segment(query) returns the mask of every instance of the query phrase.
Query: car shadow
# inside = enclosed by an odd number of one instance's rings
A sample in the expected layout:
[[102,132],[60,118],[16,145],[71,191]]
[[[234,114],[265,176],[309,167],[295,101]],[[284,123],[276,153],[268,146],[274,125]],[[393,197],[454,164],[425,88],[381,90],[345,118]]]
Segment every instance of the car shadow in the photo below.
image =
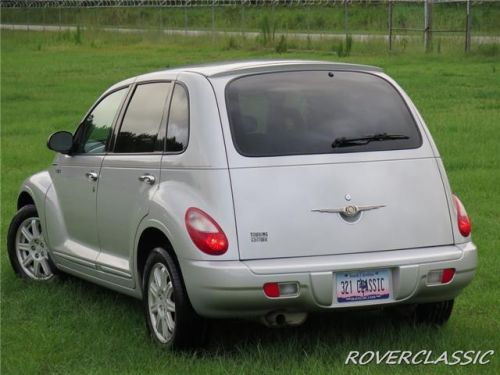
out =
[[[346,346],[352,348],[362,346],[400,344],[410,345],[416,335],[421,335],[424,329],[427,340],[431,340],[439,334],[439,330],[430,327],[414,326],[408,319],[379,308],[373,309],[337,310],[329,312],[309,314],[308,318],[302,325],[295,327],[288,326],[277,328],[268,328],[256,320],[234,319],[209,319],[208,339],[203,348],[196,353],[200,356],[206,357],[233,356],[237,357],[249,348],[259,347],[263,350],[274,347],[278,341],[281,345],[289,348],[290,353],[306,353],[314,351],[319,347],[329,348]],[[114,309],[123,310],[124,314],[134,314],[134,322],[143,320],[143,309],[141,301],[107,289],[72,276],[68,275],[63,283],[71,283],[73,288],[78,291],[80,300],[96,303],[100,303],[107,307],[111,302]]]
[[335,346],[357,342],[361,342],[365,340],[373,342],[374,338],[383,341],[404,340],[411,337],[411,331],[418,329],[411,324],[409,320],[391,314],[381,309],[374,310],[358,309],[360,310],[338,311],[309,314],[308,318],[301,326],[292,327],[269,328],[257,321],[241,320],[210,320],[210,338],[205,348],[205,355],[220,353],[228,354],[238,352],[248,346],[254,347],[258,345],[264,348],[273,345],[277,342],[293,347],[292,352],[309,352],[315,348],[323,346]]

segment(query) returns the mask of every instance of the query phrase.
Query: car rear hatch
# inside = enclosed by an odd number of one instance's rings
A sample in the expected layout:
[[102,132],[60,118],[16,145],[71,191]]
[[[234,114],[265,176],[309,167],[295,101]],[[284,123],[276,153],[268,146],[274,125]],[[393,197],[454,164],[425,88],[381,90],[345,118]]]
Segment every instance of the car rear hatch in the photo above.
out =
[[446,194],[433,150],[422,125],[417,122],[410,103],[405,101],[396,87],[382,76],[364,72],[303,71],[253,75],[232,80],[224,91],[228,122],[224,126],[233,194],[240,259],[257,259],[359,253],[445,245],[454,243]]

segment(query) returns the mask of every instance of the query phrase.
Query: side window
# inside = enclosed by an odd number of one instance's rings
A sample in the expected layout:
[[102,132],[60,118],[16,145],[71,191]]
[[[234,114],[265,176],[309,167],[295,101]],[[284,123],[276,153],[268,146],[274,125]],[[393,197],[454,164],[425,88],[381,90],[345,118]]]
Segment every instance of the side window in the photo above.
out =
[[164,113],[168,95],[172,84],[168,82],[158,82],[154,83],[142,84],[137,86],[128,106],[125,113],[117,138],[114,152],[119,153],[144,153],[155,151],[158,134]]
[[189,106],[188,95],[185,88],[181,84],[176,84],[174,90],[170,106],[169,117],[167,131],[166,152],[183,152],[187,146],[189,133]]
[[114,119],[127,92],[128,88],[124,88],[110,94],[100,101],[85,119],[79,129],[76,135],[77,143],[76,153],[102,153],[106,151],[106,145],[111,134]]

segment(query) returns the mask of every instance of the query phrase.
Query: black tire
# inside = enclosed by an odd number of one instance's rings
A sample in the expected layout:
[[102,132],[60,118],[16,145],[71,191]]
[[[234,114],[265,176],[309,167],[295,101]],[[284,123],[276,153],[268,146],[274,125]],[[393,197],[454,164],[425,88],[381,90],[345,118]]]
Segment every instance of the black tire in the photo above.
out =
[[449,320],[453,308],[454,300],[447,301],[437,302],[432,303],[418,304],[400,305],[388,307],[385,310],[395,322],[401,321],[416,325],[423,325],[440,326],[445,324]]
[[[146,262],[143,274],[142,286],[143,294],[143,303],[147,327],[154,341],[161,346],[168,349],[195,349],[202,346],[205,342],[207,334],[207,322],[195,312],[189,300],[183,280],[179,269],[175,261],[166,250],[160,247],[156,247],[151,252]],[[175,303],[174,321],[175,325],[169,337],[161,339],[153,327],[153,318],[150,308],[150,299],[152,304],[155,304],[153,299],[160,300],[150,294],[150,284],[153,270],[159,270],[160,273],[163,269],[160,265],[165,266],[168,272],[173,289],[173,299]],[[164,315],[166,306],[161,303]],[[163,296],[168,294],[164,291]],[[163,327],[164,323],[159,325]]]
[[46,259],[46,267],[41,269],[38,279],[34,273],[30,273],[28,269],[30,267],[23,268],[18,257],[16,246],[18,231],[21,225],[29,219],[34,218],[39,219],[35,205],[26,205],[19,209],[11,221],[8,232],[7,241],[7,247],[9,259],[12,267],[16,274],[20,277],[26,279],[38,281],[51,281],[57,273],[57,270],[54,264],[51,260],[48,254],[43,236],[40,229],[41,237],[38,237],[36,248],[38,249],[42,249],[44,256],[37,252],[36,257],[40,256],[39,260]]
[[432,303],[420,304],[417,305],[415,311],[415,322],[418,324],[424,324],[438,326],[444,325],[449,319],[453,309],[454,299],[446,301]]

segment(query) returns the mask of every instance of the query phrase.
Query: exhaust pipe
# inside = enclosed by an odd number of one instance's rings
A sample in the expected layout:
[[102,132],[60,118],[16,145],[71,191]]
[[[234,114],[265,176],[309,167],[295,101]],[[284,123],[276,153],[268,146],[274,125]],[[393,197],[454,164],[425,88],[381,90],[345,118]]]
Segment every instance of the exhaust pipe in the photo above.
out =
[[292,326],[298,326],[304,323],[307,318],[308,314],[305,312],[292,312],[276,311],[268,314],[261,318],[261,322],[266,326],[275,328],[279,327]]

